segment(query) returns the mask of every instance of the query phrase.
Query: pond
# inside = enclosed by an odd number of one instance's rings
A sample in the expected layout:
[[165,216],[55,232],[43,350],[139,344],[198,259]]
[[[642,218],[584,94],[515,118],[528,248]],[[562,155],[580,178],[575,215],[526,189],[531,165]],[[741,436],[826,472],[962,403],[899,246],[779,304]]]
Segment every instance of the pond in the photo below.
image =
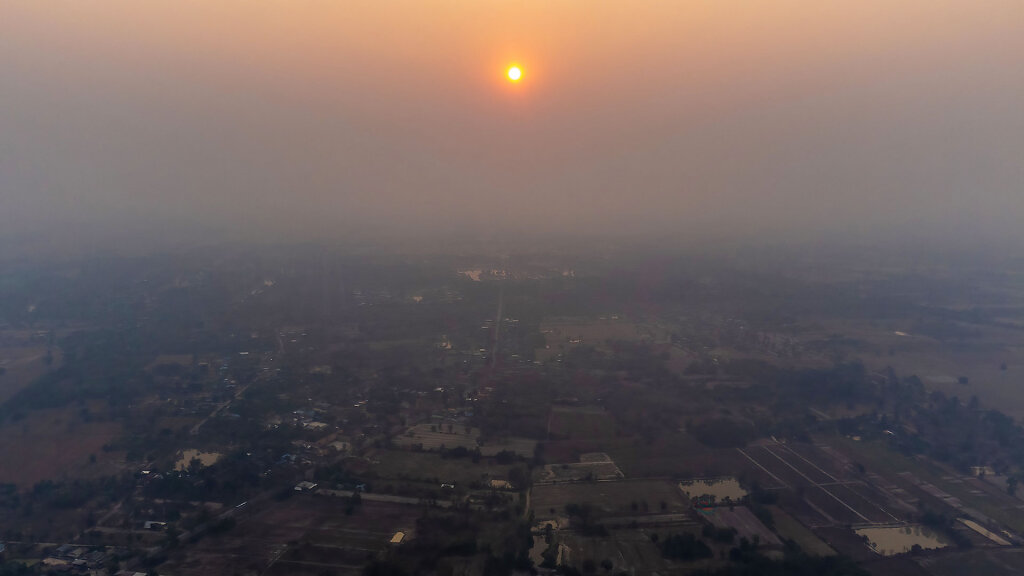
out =
[[679,488],[692,499],[699,499],[710,503],[721,502],[727,500],[738,501],[747,496],[748,492],[740,486],[739,482],[735,478],[727,477],[721,478],[699,479],[680,482]]
[[222,455],[216,452],[203,452],[193,449],[183,450],[179,459],[175,464],[175,468],[179,470],[186,470],[193,458],[197,458],[203,467],[212,465],[218,461]]
[[883,556],[888,556],[910,552],[912,548],[916,545],[923,549],[936,549],[943,548],[949,545],[948,541],[935,531],[923,526],[915,525],[911,526],[865,528],[854,530],[858,535],[866,537],[870,548]]

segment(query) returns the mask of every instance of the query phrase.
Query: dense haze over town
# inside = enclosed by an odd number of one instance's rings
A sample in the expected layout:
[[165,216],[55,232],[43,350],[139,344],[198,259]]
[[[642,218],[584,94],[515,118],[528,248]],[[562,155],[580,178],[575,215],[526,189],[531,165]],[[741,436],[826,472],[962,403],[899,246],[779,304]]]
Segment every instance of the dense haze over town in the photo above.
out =
[[[208,239],[332,239],[444,235],[639,235],[818,242],[880,238],[967,242],[998,240],[1019,246],[1024,215],[1024,66],[1024,7],[1017,1],[712,2],[434,1],[173,2],[8,0],[0,8],[0,221],[6,247],[164,245]],[[512,86],[502,74],[510,61],[523,65],[523,81]]]

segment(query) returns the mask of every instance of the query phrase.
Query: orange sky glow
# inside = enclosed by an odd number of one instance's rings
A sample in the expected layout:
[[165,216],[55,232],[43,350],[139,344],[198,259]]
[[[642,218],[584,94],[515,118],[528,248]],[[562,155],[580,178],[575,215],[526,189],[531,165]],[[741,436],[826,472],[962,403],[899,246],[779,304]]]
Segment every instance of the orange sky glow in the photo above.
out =
[[[0,167],[17,193],[7,205],[12,221],[68,210],[69,215],[121,213],[175,218],[243,212],[244,222],[270,226],[320,227],[386,220],[401,226],[445,227],[451,218],[552,229],[571,219],[580,227],[713,227],[723,219],[782,230],[834,217],[845,226],[901,226],[915,219],[938,223],[956,210],[973,210],[962,191],[979,190],[992,214],[1024,214],[1017,188],[1020,104],[1024,99],[1024,2],[1003,0],[980,3],[946,0],[811,2],[803,0],[708,1],[476,0],[256,0],[98,1],[6,0],[0,8],[0,73],[7,84],[0,102],[0,130],[12,136],[0,143]],[[522,63],[522,82],[509,82],[509,63]],[[916,210],[880,212],[893,199]]]

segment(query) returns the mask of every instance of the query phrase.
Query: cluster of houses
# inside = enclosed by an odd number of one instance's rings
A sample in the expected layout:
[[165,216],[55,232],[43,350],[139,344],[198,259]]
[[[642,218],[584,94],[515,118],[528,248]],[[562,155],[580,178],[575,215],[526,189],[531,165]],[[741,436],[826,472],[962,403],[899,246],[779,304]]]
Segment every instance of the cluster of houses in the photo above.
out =
[[108,554],[103,550],[98,550],[88,546],[77,546],[69,544],[65,544],[55,549],[52,554],[43,560],[42,564],[52,572],[85,573],[103,568],[108,559]]

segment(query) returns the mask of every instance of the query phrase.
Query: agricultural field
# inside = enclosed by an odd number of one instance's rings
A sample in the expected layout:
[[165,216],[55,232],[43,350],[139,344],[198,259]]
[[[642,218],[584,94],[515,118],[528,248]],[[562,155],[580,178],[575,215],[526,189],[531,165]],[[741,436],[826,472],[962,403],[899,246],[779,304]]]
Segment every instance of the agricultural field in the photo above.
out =
[[550,412],[547,429],[548,437],[552,439],[583,439],[592,440],[608,438],[614,438],[616,434],[615,418],[601,407],[572,407],[554,406]]
[[709,477],[725,475],[743,468],[742,457],[735,451],[708,448],[686,433],[670,432],[650,441],[637,437],[620,437],[604,440],[568,440],[547,442],[544,446],[544,460],[551,463],[576,463],[583,454],[598,452],[607,453],[626,477]]
[[606,448],[586,451],[602,451],[608,453],[627,477],[671,476],[683,478],[690,477],[714,477],[732,474],[743,467],[741,456],[734,450],[709,448],[688,433],[677,431],[668,431],[650,440],[639,438],[618,438],[606,443]]
[[39,481],[51,479],[93,477],[117,472],[122,466],[123,454],[106,452],[102,448],[120,435],[122,426],[118,423],[83,419],[81,408],[69,407],[36,411],[31,418],[6,421],[0,429],[0,462],[18,464],[0,466],[0,483],[13,483],[26,488]]
[[531,493],[531,505],[538,520],[552,519],[565,514],[565,508],[567,504],[590,505],[598,516],[609,517],[623,516],[627,517],[645,514],[678,514],[686,512],[691,507],[675,483],[668,480],[622,480],[585,483],[547,484],[535,486]]
[[844,438],[835,438],[829,440],[837,449],[848,454],[863,464],[866,469],[884,477],[886,482],[896,487],[909,498],[920,499],[937,504],[975,511],[972,516],[978,517],[979,513],[1018,532],[1024,531],[1024,502],[996,489],[992,485],[973,477],[957,474],[930,461],[910,458],[890,449],[880,442],[857,442]]
[[535,469],[534,474],[535,482],[539,483],[590,480],[605,480],[622,478],[624,476],[614,462],[604,453],[581,454],[580,462],[574,463],[551,464]]
[[812,532],[790,515],[777,506],[768,506],[769,510],[772,514],[776,531],[782,538],[794,541],[804,553],[814,556],[830,556],[835,555],[835,551]]
[[851,478],[835,467],[833,459],[810,445],[764,444],[738,450],[749,462],[748,470],[765,486],[794,490],[817,514],[817,518],[801,518],[814,526],[833,524],[843,525],[862,524],[891,524],[905,520],[900,511],[890,504],[886,496],[861,479]]
[[782,543],[774,533],[769,529],[745,506],[720,506],[700,509],[699,514],[718,528],[730,528],[735,529],[738,537],[745,538],[752,541],[756,538],[762,544],[768,546],[781,547]]
[[442,483],[452,483],[466,488],[475,482],[484,483],[491,479],[506,479],[513,465],[490,464],[485,460],[475,464],[470,459],[446,459],[435,453],[390,450],[378,452],[368,472],[374,474],[382,480],[401,480],[423,482],[428,482],[436,487]]
[[285,501],[268,504],[266,508],[250,515],[240,514],[234,527],[222,534],[210,534],[188,550],[175,555],[161,568],[161,572],[216,576],[227,574],[320,574],[325,570],[339,574],[359,574],[366,561],[384,550],[395,531],[411,533],[421,511],[417,507],[398,504],[364,501],[352,515],[345,514],[346,499],[302,494]]
[[1024,549],[1018,548],[1010,549],[978,549],[948,554],[938,557],[927,557],[918,559],[918,563],[923,567],[933,576],[961,576],[965,574],[971,574],[989,576],[1013,576],[1024,573]]
[[411,427],[403,434],[393,439],[395,445],[402,447],[408,447],[421,446],[423,450],[431,450],[450,449],[458,447],[463,447],[469,450],[473,450],[479,447],[480,434],[478,429],[468,428],[463,425],[452,425],[450,429],[447,424],[433,424],[425,423]]
[[484,440],[484,444],[480,448],[482,456],[493,456],[504,451],[512,452],[519,456],[526,458],[533,458],[537,445],[537,441],[526,438],[516,437],[504,437],[500,438],[493,438]]
[[562,535],[562,559],[563,563],[582,571],[586,561],[593,562],[602,572],[607,573],[601,566],[606,560],[612,565],[610,573],[625,573],[641,575],[677,573],[684,566],[688,569],[697,569],[716,565],[716,560],[706,560],[684,564],[665,559],[658,547],[651,539],[651,535],[656,533],[662,536],[685,531],[699,535],[699,529],[695,526],[685,530],[676,529],[655,531],[644,529],[631,529],[613,530],[608,538],[589,538],[571,534]]

